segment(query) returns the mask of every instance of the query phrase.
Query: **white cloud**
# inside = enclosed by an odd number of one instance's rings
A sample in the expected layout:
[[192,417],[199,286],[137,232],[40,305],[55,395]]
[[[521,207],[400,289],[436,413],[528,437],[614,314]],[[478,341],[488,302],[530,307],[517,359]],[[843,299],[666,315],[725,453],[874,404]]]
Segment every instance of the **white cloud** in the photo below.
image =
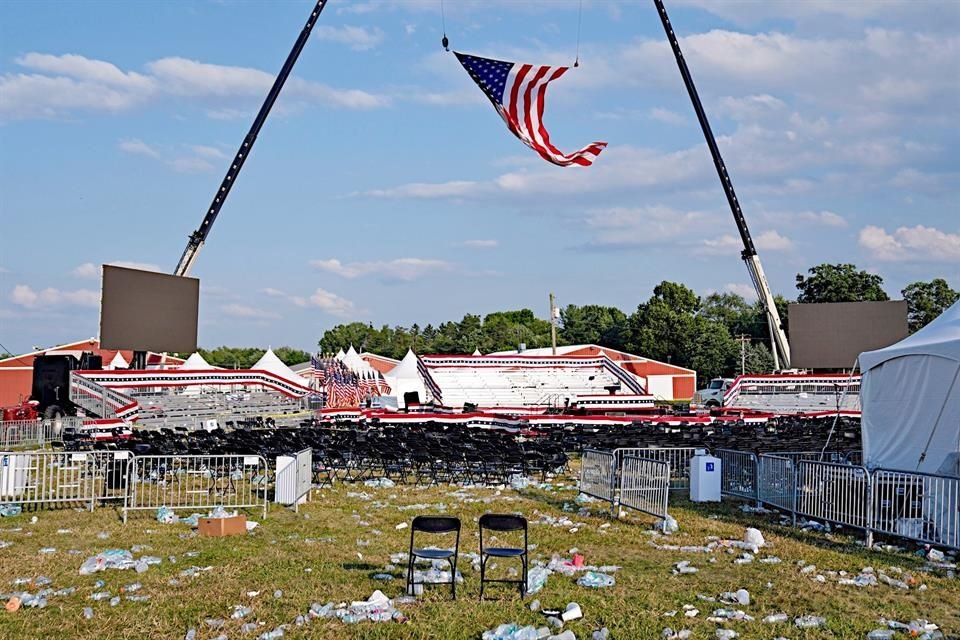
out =
[[[262,98],[273,84],[274,74],[254,68],[211,64],[179,57],[167,57],[145,63],[146,74],[123,70],[111,63],[74,54],[54,55],[32,52],[16,58],[15,63],[34,73],[8,73],[0,76],[0,120],[59,117],[78,111],[121,112],[170,96],[208,101]],[[294,77],[289,80],[283,97],[290,104],[315,104],[352,109],[371,109],[389,105],[388,97],[357,89],[342,89]],[[212,107],[207,112],[215,118],[238,109],[231,104],[226,111]]]
[[432,259],[416,258],[399,258],[395,260],[345,263],[337,259],[311,260],[310,264],[318,269],[350,279],[371,275],[377,275],[381,280],[394,281],[411,281],[419,278],[433,271],[449,269],[449,265],[445,261]]
[[634,208],[617,207],[589,211],[585,222],[593,233],[592,238],[584,246],[588,248],[625,248],[655,244],[669,238],[678,238],[690,235],[710,233],[717,218],[700,211],[680,211],[664,206],[646,206]]
[[190,145],[190,149],[196,156],[213,159],[226,159],[227,155],[221,150],[215,147],[200,145]]
[[287,297],[286,292],[278,289],[268,287],[260,290],[260,293],[272,297]]
[[663,108],[652,108],[648,113],[648,117],[653,120],[673,125],[685,125],[688,121],[686,117],[676,112]]
[[844,227],[848,226],[847,221],[841,216],[832,212],[824,210],[825,211],[806,211],[795,214],[796,219],[804,222],[832,227]]
[[374,190],[365,193],[364,195],[383,198],[448,199],[477,195],[487,187],[476,182],[470,181],[451,181],[442,183],[410,183],[393,188]]
[[774,251],[790,249],[793,245],[791,240],[774,230],[768,230],[762,232],[754,238],[754,244],[757,249]]
[[90,278],[98,278],[100,274],[100,269],[92,263],[87,262],[77,266],[70,272],[74,277],[91,279]]
[[863,228],[859,234],[859,245],[870,252],[872,258],[882,261],[947,262],[960,262],[960,234],[948,233],[935,228],[922,225],[911,227],[899,227],[892,234],[880,227],[871,225]]
[[417,28],[415,24],[405,24],[404,26],[405,32],[407,36],[413,35],[416,31]]
[[[315,37],[322,40],[344,44],[357,51],[362,51],[373,49],[384,40],[384,32],[378,27],[371,29],[346,25],[339,27],[321,25],[314,28]],[[408,29],[407,34],[411,33]]]
[[40,290],[35,290],[28,285],[15,285],[10,295],[10,300],[15,304],[29,309],[46,308],[58,306],[73,306],[96,307],[100,305],[100,295],[98,291],[85,289],[69,290],[62,290],[54,288],[47,288]]
[[134,138],[132,139],[123,139],[118,143],[118,147],[124,152],[136,155],[141,155],[153,158],[158,158],[159,154],[156,150],[139,139]]
[[743,297],[746,301],[751,302],[757,300],[757,296],[755,288],[751,284],[741,283],[729,283],[724,286],[725,290]]
[[342,316],[348,316],[356,311],[354,303],[340,296],[321,288],[318,288],[307,298],[296,296],[291,297],[291,301],[296,305],[302,307],[317,307],[333,315]]
[[215,167],[212,163],[202,157],[192,156],[185,156],[172,159],[168,163],[174,170],[180,173],[192,174],[201,173],[207,173],[213,171]]
[[221,306],[220,310],[225,314],[233,317],[266,320],[264,319],[276,319],[280,317],[279,314],[272,312],[236,303],[232,303]]
[[696,252],[702,255],[738,255],[743,249],[742,241],[738,238],[728,234],[725,234],[715,238],[707,238],[702,241]]
[[466,240],[461,243],[462,245],[467,247],[484,249],[489,248],[494,248],[498,246],[498,241],[494,239],[473,239],[471,240]]

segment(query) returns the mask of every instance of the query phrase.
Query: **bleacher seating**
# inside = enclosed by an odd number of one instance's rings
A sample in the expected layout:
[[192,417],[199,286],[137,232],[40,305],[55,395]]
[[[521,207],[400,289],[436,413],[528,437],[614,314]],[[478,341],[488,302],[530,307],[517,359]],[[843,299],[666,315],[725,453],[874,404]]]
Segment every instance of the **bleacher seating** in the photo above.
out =
[[596,358],[581,359],[573,358],[549,361],[518,358],[491,358],[485,361],[472,361],[468,364],[431,358],[425,360],[433,379],[442,391],[443,405],[457,407],[469,402],[480,407],[521,407],[564,406],[566,398],[573,402],[578,395],[593,395],[606,393],[605,387],[618,384],[618,380],[609,367]]
[[189,430],[204,428],[204,422],[215,419],[220,427],[238,426],[242,423],[257,423],[262,427],[268,417],[277,426],[296,426],[302,417],[302,401],[278,393],[245,391],[233,393],[223,393],[217,392],[197,394],[171,393],[133,395],[140,401],[141,409],[138,425],[142,428],[171,428],[184,427]]

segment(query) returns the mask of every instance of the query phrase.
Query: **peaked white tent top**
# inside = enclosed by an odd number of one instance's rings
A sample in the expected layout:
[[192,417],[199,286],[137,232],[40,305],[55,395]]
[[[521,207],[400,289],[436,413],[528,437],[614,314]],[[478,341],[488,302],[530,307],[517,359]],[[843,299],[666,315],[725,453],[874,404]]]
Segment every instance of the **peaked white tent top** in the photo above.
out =
[[356,373],[360,374],[373,372],[373,369],[370,364],[363,359],[356,351],[352,345],[341,360],[341,361],[347,368]]
[[472,355],[475,356],[480,356],[482,355],[479,349],[477,347],[473,353]]
[[[334,357],[336,360],[341,361],[345,358],[345,354],[342,348],[340,348]],[[351,348],[352,350],[352,345]]]
[[286,380],[305,387],[309,386],[308,381],[295,373],[277,357],[271,349],[268,349],[251,369],[265,370]]
[[417,358],[413,351],[408,349],[407,353],[397,366],[390,370],[385,376],[387,379],[401,379],[410,380],[415,379],[419,380],[419,371]]
[[129,367],[129,363],[125,360],[119,351],[114,355],[114,356],[106,368],[109,369],[126,369]]
[[186,370],[210,370],[216,368],[211,365],[197,352],[195,352],[188,357],[187,360],[178,368]]

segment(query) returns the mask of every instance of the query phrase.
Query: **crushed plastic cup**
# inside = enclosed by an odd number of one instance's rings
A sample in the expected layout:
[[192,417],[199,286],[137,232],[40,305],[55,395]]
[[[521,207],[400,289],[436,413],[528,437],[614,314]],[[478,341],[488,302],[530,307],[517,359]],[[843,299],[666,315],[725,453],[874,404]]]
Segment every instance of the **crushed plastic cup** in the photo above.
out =
[[567,606],[565,610],[561,615],[562,622],[568,622],[584,617],[580,605],[574,602],[570,602]]
[[84,607],[82,613],[84,619],[89,620],[93,618],[94,614],[93,609],[90,607]]

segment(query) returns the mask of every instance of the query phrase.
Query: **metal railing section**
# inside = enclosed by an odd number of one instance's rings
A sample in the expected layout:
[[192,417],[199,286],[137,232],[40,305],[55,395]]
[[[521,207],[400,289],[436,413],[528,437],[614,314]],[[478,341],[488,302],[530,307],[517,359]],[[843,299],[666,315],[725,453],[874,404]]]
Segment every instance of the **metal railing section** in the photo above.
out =
[[875,469],[872,473],[873,501],[873,530],[884,534],[912,539],[920,542],[960,549],[960,478],[915,472],[881,469]]
[[858,528],[869,531],[871,527],[870,475],[866,468],[859,466],[803,460],[796,465],[796,509],[797,513],[811,518]]
[[758,460],[754,453],[721,449],[714,453],[721,461],[721,495],[732,496],[756,500],[758,493]]
[[0,456],[0,503],[28,505],[47,505],[60,504],[83,505],[91,511],[94,507],[96,466],[97,455],[88,453],[42,452],[2,452]]
[[591,449],[583,449],[581,456],[581,472],[579,490],[583,493],[599,499],[614,503],[615,481],[616,473],[613,453]]
[[250,508],[262,509],[263,517],[267,516],[267,499],[268,469],[265,459],[257,455],[148,455],[131,457],[127,468],[126,489],[123,511],[124,523],[131,511],[156,509],[163,506],[176,510],[208,510],[218,506],[228,509]]
[[668,504],[671,480],[670,463],[666,461],[656,460],[649,458],[628,455],[624,457],[620,471],[619,504],[662,519],[667,517]]
[[[685,491],[689,489],[689,476],[690,462],[697,450],[702,450],[709,455],[709,449],[702,447],[645,447],[641,448],[618,448],[613,451],[615,458],[615,468],[618,472],[622,467],[622,461],[627,456],[638,456],[669,463],[671,472],[670,485],[671,490],[680,491]],[[613,484],[618,487],[618,481]]]
[[758,458],[758,501],[790,512],[795,514],[796,490],[796,464],[792,458],[768,454],[761,454]]

